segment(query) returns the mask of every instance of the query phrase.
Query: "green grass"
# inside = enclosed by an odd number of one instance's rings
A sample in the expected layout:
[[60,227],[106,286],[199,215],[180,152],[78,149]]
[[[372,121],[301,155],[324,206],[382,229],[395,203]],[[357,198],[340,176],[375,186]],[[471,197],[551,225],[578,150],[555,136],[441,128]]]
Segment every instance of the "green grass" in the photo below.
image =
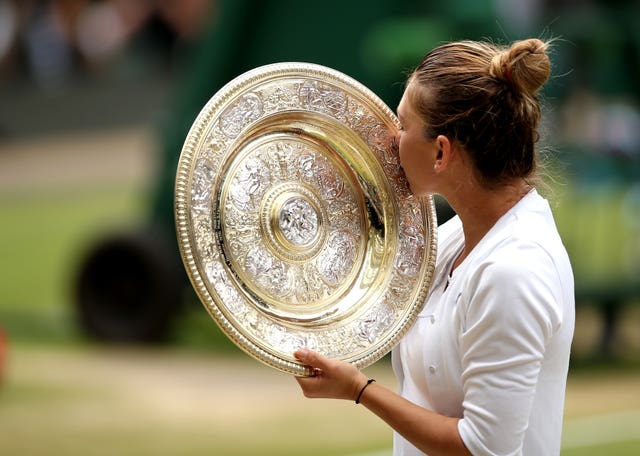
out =
[[590,446],[579,447],[575,448],[563,449],[561,453],[564,456],[600,456],[604,455],[627,456],[637,456],[640,452],[640,440],[631,440],[629,441],[619,442]]
[[144,192],[137,188],[123,186],[109,189],[90,189],[86,191],[56,191],[41,195],[33,194],[9,196],[5,195],[0,196],[0,210],[2,214],[2,223],[0,227],[0,241],[2,286],[0,290],[0,323],[11,335],[19,340],[51,341],[65,339],[73,330],[70,314],[70,296],[78,264],[84,252],[97,238],[113,229],[122,229],[138,222],[144,213]]

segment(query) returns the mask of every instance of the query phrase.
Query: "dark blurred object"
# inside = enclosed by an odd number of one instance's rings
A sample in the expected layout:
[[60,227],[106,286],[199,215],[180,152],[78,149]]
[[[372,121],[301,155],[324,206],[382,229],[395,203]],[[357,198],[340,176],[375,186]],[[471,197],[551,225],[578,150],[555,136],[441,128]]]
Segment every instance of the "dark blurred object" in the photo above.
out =
[[175,318],[184,285],[181,266],[176,260],[176,255],[162,232],[154,232],[149,227],[137,232],[125,232],[112,235],[96,245],[89,253],[82,265],[76,288],[77,309],[81,324],[85,331],[98,339],[121,342],[156,342],[162,340],[169,330],[170,322]]

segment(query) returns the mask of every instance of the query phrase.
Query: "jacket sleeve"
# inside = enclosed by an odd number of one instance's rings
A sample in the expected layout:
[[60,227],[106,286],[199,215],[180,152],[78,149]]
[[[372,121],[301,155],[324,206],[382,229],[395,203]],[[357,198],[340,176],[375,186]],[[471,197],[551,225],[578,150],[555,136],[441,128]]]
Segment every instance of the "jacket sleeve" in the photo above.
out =
[[484,263],[473,272],[462,296],[463,311],[459,341],[462,358],[463,416],[458,425],[459,432],[468,449],[475,455],[520,455],[536,391],[537,381],[548,342],[560,326],[562,317],[559,308],[561,287],[554,263],[546,251],[535,245],[521,245],[516,250]]

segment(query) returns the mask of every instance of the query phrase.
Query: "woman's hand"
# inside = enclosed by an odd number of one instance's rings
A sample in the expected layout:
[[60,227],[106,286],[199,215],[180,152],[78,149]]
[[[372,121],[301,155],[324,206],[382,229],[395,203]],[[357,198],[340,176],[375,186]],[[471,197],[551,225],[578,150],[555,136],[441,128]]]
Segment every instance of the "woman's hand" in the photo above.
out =
[[[471,455],[464,444],[458,432],[458,418],[450,418],[425,409],[401,397],[387,389],[377,385],[375,396],[369,395],[363,405],[387,423],[425,453],[436,455]],[[368,378],[354,366],[346,362],[331,359],[311,350],[303,348],[293,353],[296,358],[313,369],[316,375],[309,377],[296,377],[305,396],[311,398],[327,398],[356,400],[363,387],[367,384]]]
[[355,400],[363,386],[366,385],[368,378],[354,366],[344,361],[330,359],[314,351],[304,348],[300,348],[293,354],[298,360],[313,368],[315,375],[310,377],[295,377],[300,386],[305,396],[311,398],[326,398]]

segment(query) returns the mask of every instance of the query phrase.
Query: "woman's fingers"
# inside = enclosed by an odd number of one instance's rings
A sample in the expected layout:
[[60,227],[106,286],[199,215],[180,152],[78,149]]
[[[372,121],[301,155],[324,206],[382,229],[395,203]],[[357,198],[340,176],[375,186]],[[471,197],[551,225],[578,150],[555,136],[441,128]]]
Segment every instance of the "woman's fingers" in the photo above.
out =
[[300,348],[293,354],[298,360],[311,367],[319,369],[323,369],[323,367],[326,367],[328,359],[322,355],[314,351],[310,350],[306,348]]

